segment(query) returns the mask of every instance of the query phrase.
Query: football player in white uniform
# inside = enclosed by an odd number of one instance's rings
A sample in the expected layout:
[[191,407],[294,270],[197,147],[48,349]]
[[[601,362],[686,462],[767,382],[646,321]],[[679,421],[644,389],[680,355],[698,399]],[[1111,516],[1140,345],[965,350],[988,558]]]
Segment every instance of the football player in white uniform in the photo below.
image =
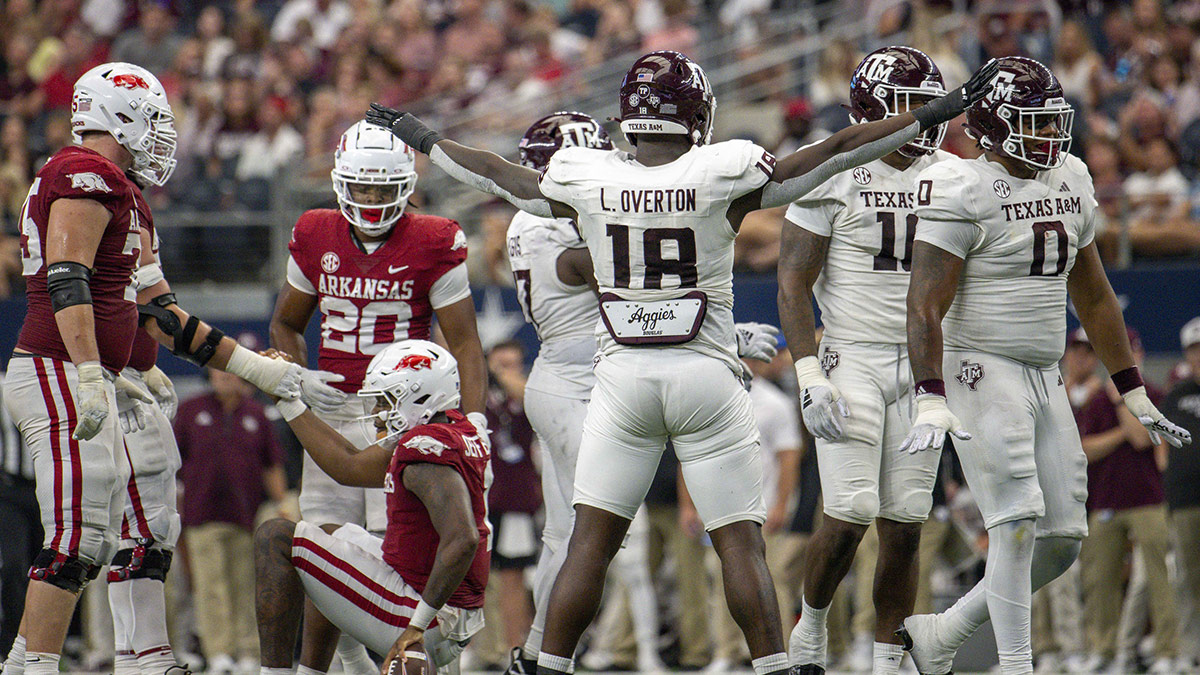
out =
[[[533,674],[542,640],[551,587],[566,556],[566,545],[574,520],[572,503],[575,469],[588,404],[596,381],[592,369],[597,348],[596,329],[601,320],[591,256],[571,219],[539,217],[522,211],[514,216],[507,233],[507,246],[518,297],[526,320],[534,326],[542,344],[526,385],[526,412],[543,448],[542,481],[546,520],[542,536],[542,550],[534,576],[533,591],[536,614],[526,643],[514,657],[508,673]],[[564,147],[585,147],[611,151],[614,146],[602,126],[591,117],[578,112],[558,112],[539,119],[526,131],[519,146],[521,164],[537,171],[545,170],[555,152]],[[739,356],[768,360],[776,355],[776,329],[763,323],[737,323]],[[648,647],[639,640],[639,671],[661,671],[653,638]],[[656,614],[645,613],[643,607],[633,606],[638,633],[657,635]],[[628,578],[627,585],[632,589],[649,584]]]
[[[1073,114],[1054,75],[1041,63],[1022,57],[1003,57],[986,95],[967,109],[967,128],[985,152],[978,160],[948,159],[921,172],[916,187],[918,224],[907,307],[909,352],[915,386],[917,416],[900,450],[923,452],[940,449],[946,433],[954,434],[964,472],[990,534],[985,578],[944,614],[909,617],[899,632],[922,674],[950,673],[957,647],[985,620],[993,620],[1001,673],[1031,673],[1030,616],[1031,592],[1060,575],[1075,560],[1086,532],[1086,460],[1058,367],[1064,349],[1067,293],[1084,327],[1131,413],[1146,427],[1155,444],[1164,439],[1177,447],[1191,440],[1188,432],[1165,419],[1148,399],[1130,350],[1120,306],[1105,274],[1094,241],[1096,200],[1085,163],[1068,154]],[[956,373],[948,396],[942,372]]]
[[386,127],[458,179],[503,198],[532,214],[573,218],[589,251],[601,296],[600,356],[594,371],[597,380],[584,425],[574,488],[575,525],[566,559],[552,590],[538,671],[546,675],[570,672],[577,643],[599,606],[605,573],[646,493],[668,438],[672,440],[691,496],[721,559],[729,609],[745,634],[756,674],[787,671],[778,607],[763,551],[762,471],[750,401],[741,381],[732,313],[733,240],[746,212],[790,203],[836,173],[891,152],[924,131],[957,116],[991,78],[982,71],[964,87],[903,115],[847,129],[778,161],[759,146],[739,140],[710,144],[715,104],[709,82],[700,67],[676,51],[647,53],[631,66],[619,91],[623,130],[637,148],[634,154],[577,147],[559,151],[543,174],[445,139],[412,115],[373,104],[366,120]]
[[[805,422],[816,439],[825,515],[810,544],[801,618],[791,633],[789,656],[802,672],[822,672],[826,664],[826,615],[834,593],[853,561],[857,547],[871,522],[877,522],[880,544],[874,584],[875,620],[874,675],[897,674],[903,651],[894,629],[914,608],[920,527],[929,514],[940,453],[911,454],[894,452],[909,430],[912,408],[904,319],[912,241],[916,228],[914,178],[922,170],[951,155],[938,149],[946,129],[942,124],[890,154],[833,177],[788,207],[778,270],[780,316],[795,358]],[[858,123],[895,116],[945,93],[943,77],[929,56],[911,47],[895,46],[872,51],[859,65],[850,82],[851,121]],[[812,301],[815,295],[825,329],[818,361]]]

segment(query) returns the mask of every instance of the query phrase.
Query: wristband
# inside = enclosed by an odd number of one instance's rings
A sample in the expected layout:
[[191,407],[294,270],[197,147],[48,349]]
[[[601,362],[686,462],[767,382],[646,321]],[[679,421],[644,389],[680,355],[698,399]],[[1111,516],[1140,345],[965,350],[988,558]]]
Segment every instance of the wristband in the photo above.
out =
[[426,630],[430,624],[436,617],[438,610],[433,607],[422,598],[409,620],[409,627],[415,628],[422,631]]
[[914,388],[915,395],[918,397],[926,395],[937,395],[946,398],[945,382],[941,379],[932,378],[917,383]]
[[1127,393],[1135,389],[1144,385],[1144,383],[1137,366],[1133,366],[1113,374],[1111,378],[1119,393],[1123,396]]
[[292,421],[308,410],[307,406],[298,398],[294,399],[281,399],[276,404],[276,408],[286,422]]
[[403,113],[392,124],[392,133],[423,154],[428,155],[436,143],[443,139],[442,135],[426,126],[420,119],[410,113]]
[[798,384],[801,389],[805,389],[814,386],[820,386],[826,384],[827,379],[816,356],[811,355],[800,358],[793,364],[797,375]]

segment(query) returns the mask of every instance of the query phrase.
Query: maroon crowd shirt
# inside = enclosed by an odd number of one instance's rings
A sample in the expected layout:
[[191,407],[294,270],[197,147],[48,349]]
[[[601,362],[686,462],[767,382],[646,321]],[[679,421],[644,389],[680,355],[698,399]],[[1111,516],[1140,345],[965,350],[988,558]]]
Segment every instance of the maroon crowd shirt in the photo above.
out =
[[[1153,449],[1136,450],[1129,442],[1125,442],[1105,458],[1088,464],[1088,510],[1121,510],[1163,503],[1165,499],[1162,476],[1156,464]],[[1081,436],[1103,433],[1118,426],[1117,407],[1110,401],[1106,389],[1102,387],[1075,414]],[[1156,387],[1146,384],[1147,393],[1157,405],[1163,395]]]
[[462,476],[468,490],[479,538],[479,544],[473,561],[463,581],[447,601],[450,606],[467,609],[482,608],[489,573],[491,532],[487,520],[487,494],[490,481],[488,451],[471,423],[457,410],[446,411],[449,422],[416,427],[402,436],[394,453],[384,485],[387,505],[387,525],[383,545],[384,560],[411,586],[419,593],[423,592],[432,569],[440,539],[424,504],[403,485],[403,472],[409,465],[427,463],[451,466]]
[[248,397],[231,413],[227,414],[214,394],[208,393],[181,403],[173,425],[182,460],[179,476],[184,486],[182,520],[184,528],[218,521],[237,524],[252,532],[257,511],[265,500],[264,473],[268,468],[283,465],[282,451],[262,405]]
[[405,339],[429,339],[433,311],[429,295],[434,282],[467,259],[466,237],[455,221],[440,217],[405,213],[396,224],[388,239],[371,254],[361,250],[351,234],[351,226],[339,210],[318,209],[305,212],[295,224],[289,248],[292,257],[317,294],[322,316],[318,368],[344,376],[345,380],[330,384],[350,394],[359,390],[371,359],[387,346]]
[[524,411],[522,403],[509,397],[500,390],[491,390],[485,406],[492,447],[492,465],[497,489],[490,491],[489,504],[493,519],[504,513],[536,513],[542,506],[542,498],[540,477],[533,461],[532,450],[535,435]]
[[60,335],[47,289],[46,270],[46,243],[50,208],[54,201],[61,199],[88,199],[99,203],[112,214],[94,256],[90,286],[97,344],[102,365],[109,370],[118,371],[127,366],[137,324],[137,311],[131,281],[140,255],[140,232],[137,202],[140,196],[136,187],[114,163],[95,151],[77,145],[60,150],[42,168],[34,179],[22,216],[20,243],[24,275],[26,279],[27,311],[16,348],[41,356],[68,361],[70,357]]

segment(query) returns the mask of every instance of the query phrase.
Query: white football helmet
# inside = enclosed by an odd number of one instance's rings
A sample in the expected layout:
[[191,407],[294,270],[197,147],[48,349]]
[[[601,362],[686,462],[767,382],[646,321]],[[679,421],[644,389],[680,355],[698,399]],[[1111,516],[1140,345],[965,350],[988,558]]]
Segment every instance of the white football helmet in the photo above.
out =
[[[368,433],[382,442],[395,439],[412,428],[427,423],[436,413],[457,407],[460,401],[460,384],[456,360],[448,350],[432,342],[421,340],[405,340],[388,346],[373,358],[368,367],[362,389],[357,393],[361,398],[384,398],[391,408],[364,416],[363,420],[370,426]],[[378,420],[383,422],[385,433],[374,423]]]
[[74,85],[71,120],[73,137],[76,143],[81,143],[83,132],[96,131],[109,133],[133,156],[134,162],[130,172],[152,184],[161,186],[168,180],[176,165],[174,157],[177,141],[173,114],[162,85],[154,75],[140,66],[119,62],[109,62],[93,68],[81,76]]
[[[368,236],[379,236],[387,233],[402,216],[409,197],[414,191],[417,178],[414,150],[392,134],[390,130],[361,121],[351,126],[342,136],[334,156],[334,168],[331,173],[334,188],[343,216]],[[361,194],[357,200],[351,193],[352,186],[361,190],[382,191],[372,201],[366,201]]]

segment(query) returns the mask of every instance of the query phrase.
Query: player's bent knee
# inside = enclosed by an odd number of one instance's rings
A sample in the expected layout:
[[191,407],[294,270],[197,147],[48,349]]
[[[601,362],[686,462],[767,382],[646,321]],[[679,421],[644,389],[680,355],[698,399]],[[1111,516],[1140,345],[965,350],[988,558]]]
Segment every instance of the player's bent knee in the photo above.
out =
[[840,507],[827,506],[825,512],[833,518],[857,525],[867,526],[879,515],[880,505],[878,495],[868,491],[862,491],[856,493]]
[[1081,541],[1078,537],[1058,536],[1046,536],[1038,538],[1035,547],[1035,566],[1040,572],[1039,576],[1045,575],[1047,583],[1065,573],[1078,557],[1081,549]]
[[255,533],[255,550],[263,552],[276,549],[290,553],[296,526],[295,522],[281,518],[275,518],[266,521],[259,526]]
[[158,547],[152,542],[148,544],[139,543],[136,547],[119,550],[112,560],[107,577],[108,583],[117,583],[137,579],[148,579],[164,582],[172,564],[173,552]]
[[100,570],[100,565],[87,562],[76,556],[67,555],[52,549],[43,549],[35,558],[29,572],[29,578],[49,584],[72,593],[78,593],[90,581],[96,578]]

